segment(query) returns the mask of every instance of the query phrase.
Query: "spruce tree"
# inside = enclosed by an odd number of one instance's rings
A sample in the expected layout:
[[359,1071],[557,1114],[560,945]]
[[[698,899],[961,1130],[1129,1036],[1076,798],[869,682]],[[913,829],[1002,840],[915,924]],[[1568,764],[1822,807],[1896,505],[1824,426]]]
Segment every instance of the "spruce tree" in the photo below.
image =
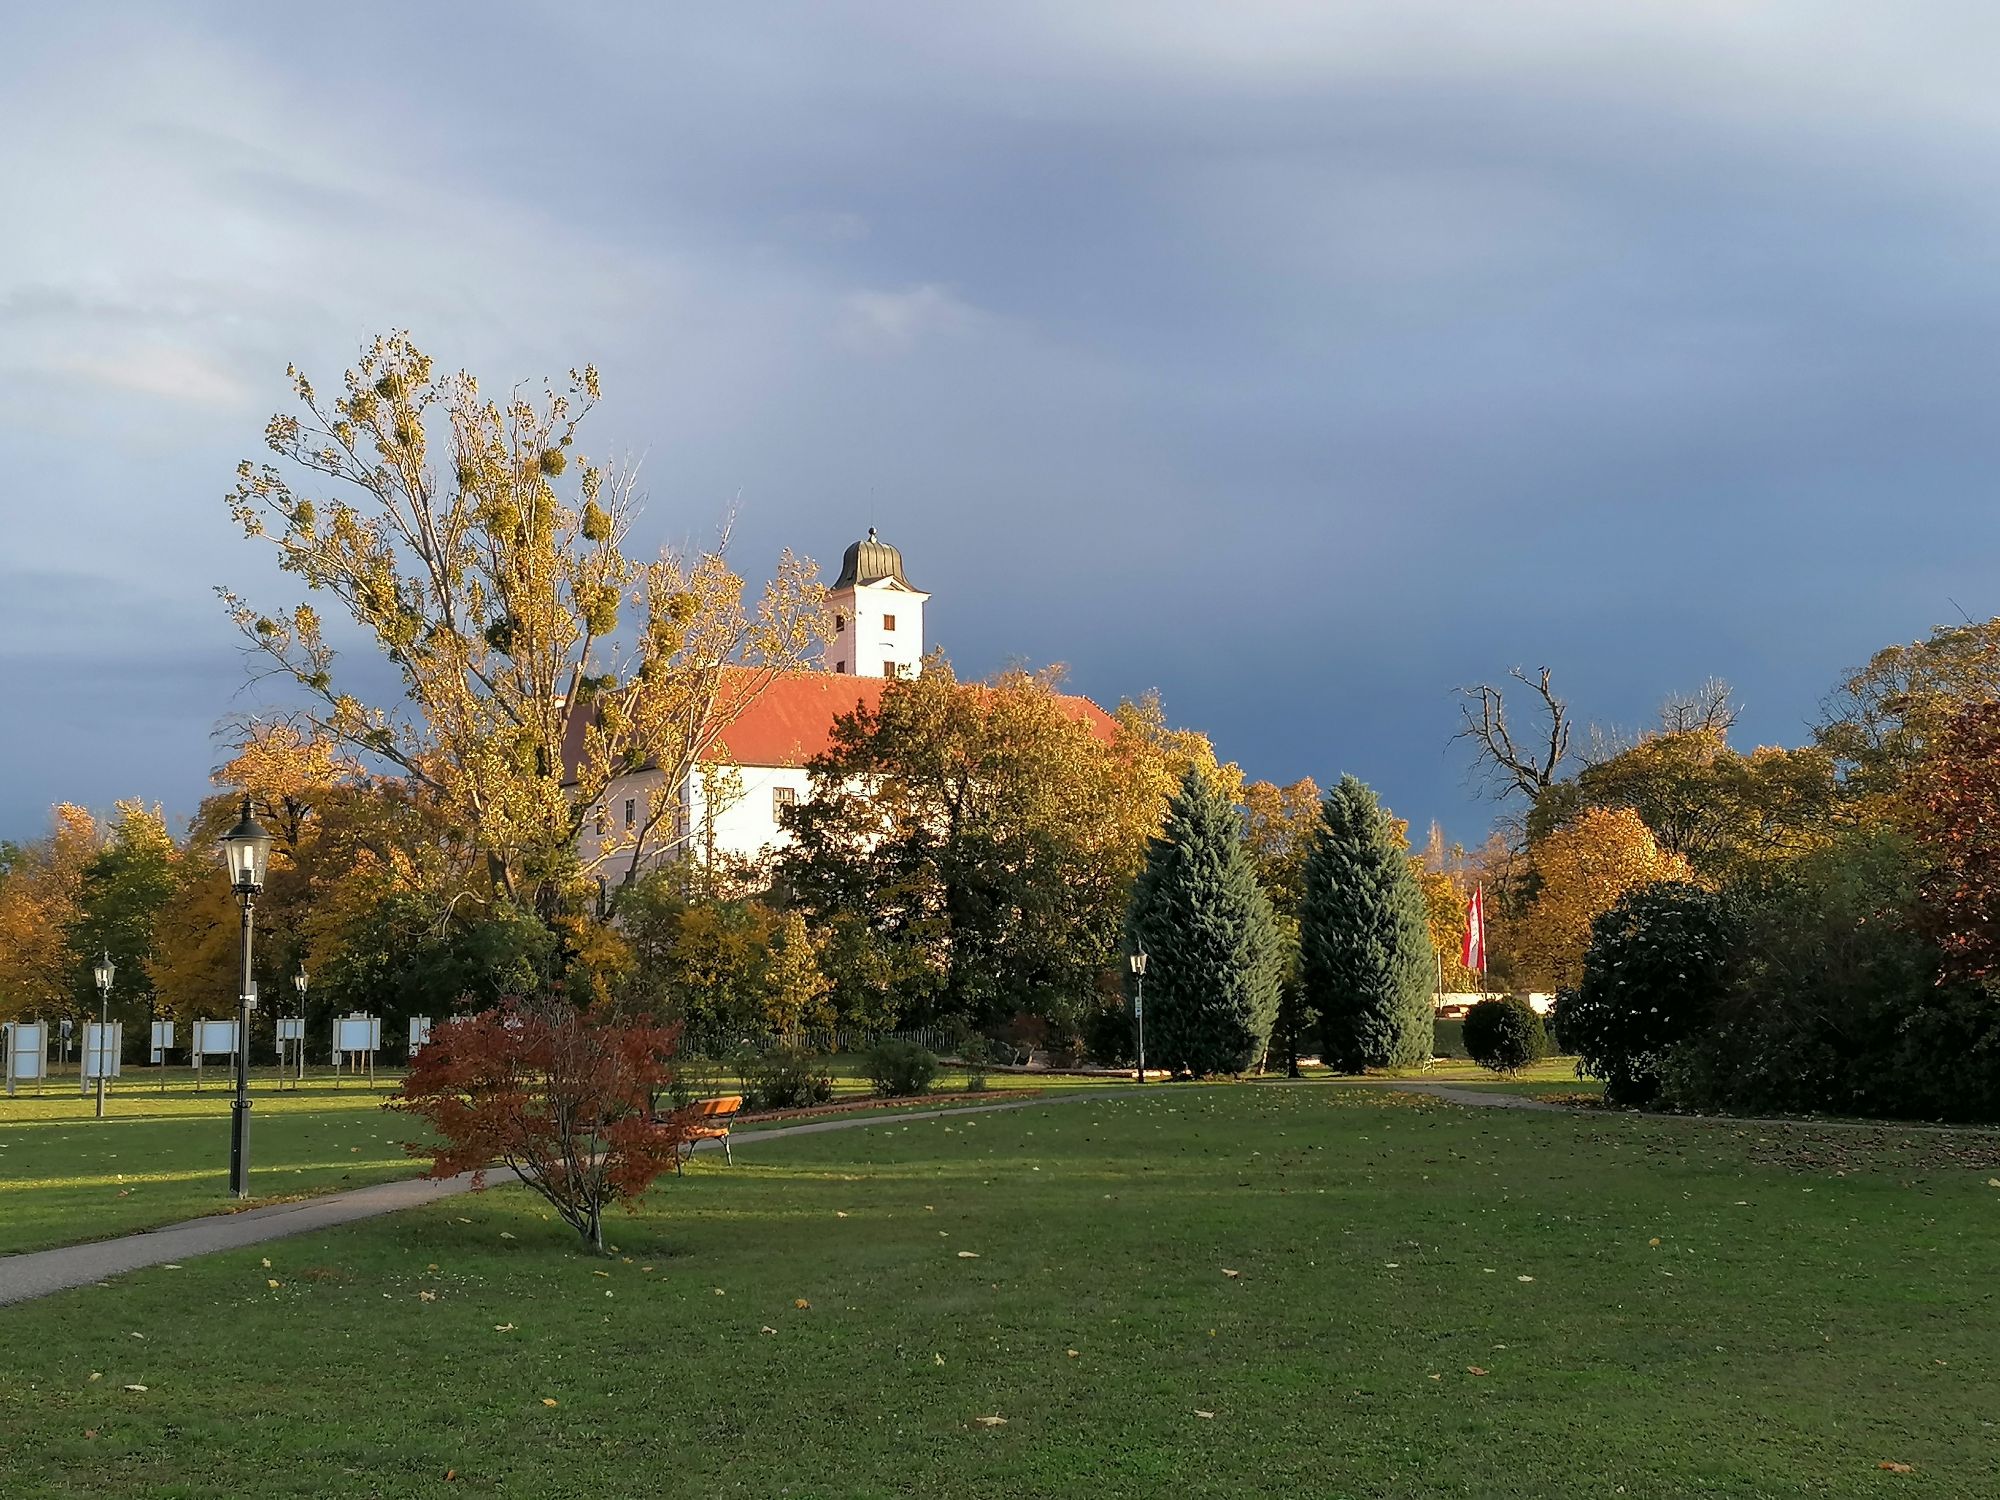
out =
[[1369,787],[1349,775],[1326,796],[1306,862],[1300,920],[1300,973],[1304,1002],[1319,1013],[1323,1062],[1340,1072],[1356,1072],[1368,1067],[1411,1067],[1428,1063],[1434,1039],[1433,951],[1424,897],[1388,818]]
[[1150,955],[1145,980],[1147,1050],[1151,1061],[1194,1074],[1242,1072],[1258,1062],[1267,1049],[1277,1009],[1282,956],[1272,910],[1243,847],[1238,811],[1218,789],[1191,767],[1170,803],[1163,831],[1149,842],[1146,863],[1135,887],[1127,924],[1127,941]]

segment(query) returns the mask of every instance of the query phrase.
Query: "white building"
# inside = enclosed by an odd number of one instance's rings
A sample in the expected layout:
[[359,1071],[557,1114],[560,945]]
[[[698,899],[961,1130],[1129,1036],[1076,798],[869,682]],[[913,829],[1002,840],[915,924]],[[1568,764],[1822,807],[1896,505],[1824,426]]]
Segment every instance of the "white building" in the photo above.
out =
[[900,551],[879,539],[872,526],[864,540],[847,547],[841,572],[828,595],[834,629],[823,660],[833,673],[882,678],[916,674],[925,650],[923,611],[929,595],[910,584],[903,574]]
[[[690,776],[678,799],[677,827],[654,831],[642,863],[652,867],[679,857],[756,859],[790,839],[780,822],[786,809],[810,797],[809,762],[830,749],[835,722],[844,715],[879,705],[888,678],[918,674],[925,649],[924,606],[930,596],[907,581],[899,551],[870,529],[866,538],[849,546],[828,600],[834,628],[820,670],[778,675],[726,721],[713,757]],[[615,777],[579,838],[579,854],[608,886],[623,880],[631,847],[665,781],[665,773],[653,767]],[[1087,698],[1066,699],[1076,718],[1108,742],[1116,731],[1112,719]],[[580,755],[581,720],[573,732],[578,740],[572,755]],[[722,689],[725,700],[733,681],[726,673]]]

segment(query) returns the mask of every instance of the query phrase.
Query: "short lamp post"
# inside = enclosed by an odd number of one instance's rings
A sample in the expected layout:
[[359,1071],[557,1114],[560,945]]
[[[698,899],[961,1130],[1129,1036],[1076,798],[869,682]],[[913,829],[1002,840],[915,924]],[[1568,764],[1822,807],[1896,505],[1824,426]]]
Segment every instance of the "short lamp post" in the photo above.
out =
[[93,970],[95,981],[100,993],[100,1029],[96,1036],[97,1043],[93,1061],[96,1073],[96,1090],[95,1113],[98,1119],[104,1118],[106,1103],[106,1053],[108,1046],[108,1003],[116,972],[116,965],[105,950]]
[[241,967],[236,1045],[236,1092],[232,1102],[231,1185],[235,1198],[246,1199],[250,1196],[247,1128],[251,1104],[248,1092],[249,1021],[253,994],[252,961],[255,899],[265,883],[269,854],[273,840],[252,817],[251,798],[244,796],[239,823],[221,839],[233,888],[241,903]]
[[295,1043],[296,1080],[302,1083],[305,1047],[305,1013],[310,981],[308,973],[302,963],[293,977],[293,982],[298,999],[298,1011],[299,1031]]
[[1130,955],[1129,962],[1136,986],[1134,1010],[1137,1027],[1138,1081],[1143,1084],[1146,1076],[1143,994],[1143,981],[1147,970],[1148,954],[1142,950]]

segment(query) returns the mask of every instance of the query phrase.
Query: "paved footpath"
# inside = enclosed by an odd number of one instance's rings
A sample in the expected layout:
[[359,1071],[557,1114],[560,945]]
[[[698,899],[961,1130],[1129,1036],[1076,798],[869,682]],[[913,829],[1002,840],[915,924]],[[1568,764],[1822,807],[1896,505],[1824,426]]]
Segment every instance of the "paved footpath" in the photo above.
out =
[[[232,1213],[216,1214],[110,1240],[0,1257],[0,1305],[28,1300],[67,1289],[98,1284],[115,1275],[346,1224],[437,1201],[473,1190],[471,1172],[446,1179],[408,1179]],[[1027,1108],[1043,1104],[1110,1097],[1114,1091],[1099,1090],[986,1105],[831,1119],[734,1133],[730,1141],[735,1150],[774,1139],[888,1124]],[[712,1148],[719,1143],[704,1141],[696,1149]]]

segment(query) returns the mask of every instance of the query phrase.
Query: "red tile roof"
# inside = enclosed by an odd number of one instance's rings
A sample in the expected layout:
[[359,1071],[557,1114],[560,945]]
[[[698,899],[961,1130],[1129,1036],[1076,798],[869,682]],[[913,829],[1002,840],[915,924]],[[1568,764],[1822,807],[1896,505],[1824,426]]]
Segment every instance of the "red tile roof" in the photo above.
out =
[[[739,765],[761,767],[800,767],[830,748],[835,720],[863,707],[877,708],[888,679],[815,671],[802,671],[776,676],[729,720],[720,736],[720,754]],[[1106,744],[1116,737],[1116,721],[1089,698],[1062,694],[1058,699],[1065,713]],[[748,693],[753,685],[748,671],[726,672],[719,694],[718,709],[727,716],[731,692]],[[581,758],[584,718],[573,718],[565,760],[573,769]]]

